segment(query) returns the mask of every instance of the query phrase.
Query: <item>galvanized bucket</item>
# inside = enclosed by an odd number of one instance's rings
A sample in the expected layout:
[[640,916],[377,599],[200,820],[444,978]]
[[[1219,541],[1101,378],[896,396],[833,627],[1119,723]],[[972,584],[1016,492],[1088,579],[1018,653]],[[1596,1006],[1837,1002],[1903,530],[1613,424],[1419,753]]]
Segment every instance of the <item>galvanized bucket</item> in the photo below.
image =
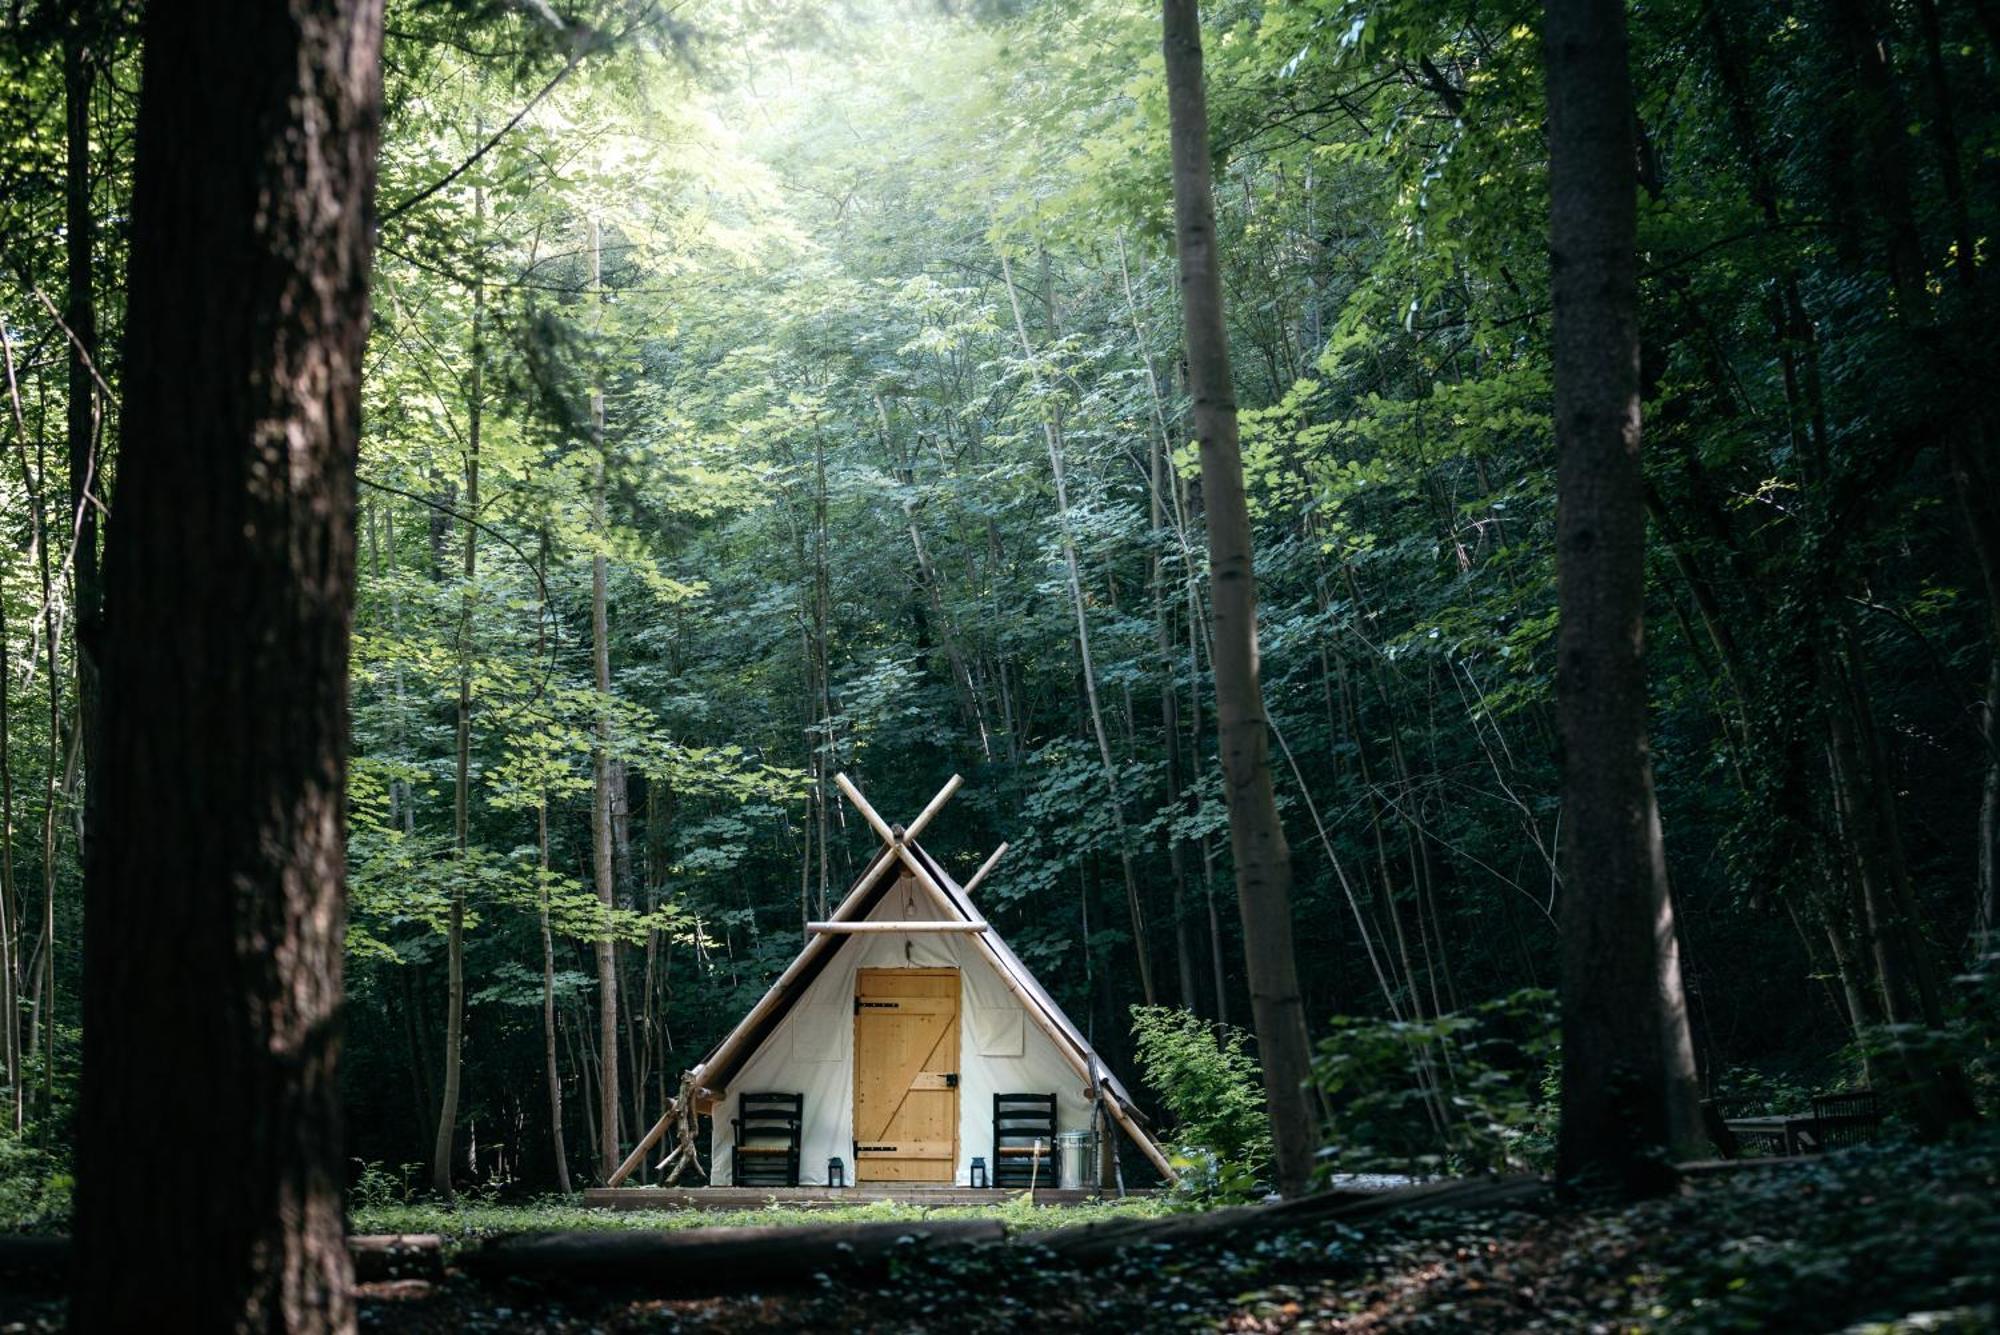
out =
[[1066,1188],[1088,1188],[1094,1179],[1095,1134],[1087,1129],[1058,1132],[1055,1138],[1059,1173],[1058,1186]]

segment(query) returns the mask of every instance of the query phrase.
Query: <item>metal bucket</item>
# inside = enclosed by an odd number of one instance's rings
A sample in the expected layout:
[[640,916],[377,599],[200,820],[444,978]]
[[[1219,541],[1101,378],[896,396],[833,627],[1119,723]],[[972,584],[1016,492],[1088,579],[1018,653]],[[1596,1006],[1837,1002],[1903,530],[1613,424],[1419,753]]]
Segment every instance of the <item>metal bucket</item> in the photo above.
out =
[[1059,1175],[1056,1185],[1065,1188],[1088,1188],[1095,1178],[1094,1166],[1096,1157],[1095,1134],[1087,1129],[1058,1132],[1055,1138]]

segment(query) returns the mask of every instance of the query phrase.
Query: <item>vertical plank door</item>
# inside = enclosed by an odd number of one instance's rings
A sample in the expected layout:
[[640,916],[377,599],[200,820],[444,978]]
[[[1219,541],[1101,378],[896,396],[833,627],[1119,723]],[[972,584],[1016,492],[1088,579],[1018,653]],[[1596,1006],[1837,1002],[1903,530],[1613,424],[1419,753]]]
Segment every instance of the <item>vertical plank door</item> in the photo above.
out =
[[957,1161],[960,977],[956,968],[862,969],[857,973],[854,1060],[855,1181],[952,1182]]

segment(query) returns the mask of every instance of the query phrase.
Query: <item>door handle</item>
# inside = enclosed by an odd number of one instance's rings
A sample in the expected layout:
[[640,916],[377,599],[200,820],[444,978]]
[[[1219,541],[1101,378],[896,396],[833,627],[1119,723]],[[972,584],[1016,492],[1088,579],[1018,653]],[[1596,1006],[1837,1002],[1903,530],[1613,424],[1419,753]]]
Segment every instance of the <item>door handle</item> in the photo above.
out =
[[950,1089],[956,1089],[959,1085],[959,1076],[957,1072],[951,1072],[944,1075],[946,1087]]

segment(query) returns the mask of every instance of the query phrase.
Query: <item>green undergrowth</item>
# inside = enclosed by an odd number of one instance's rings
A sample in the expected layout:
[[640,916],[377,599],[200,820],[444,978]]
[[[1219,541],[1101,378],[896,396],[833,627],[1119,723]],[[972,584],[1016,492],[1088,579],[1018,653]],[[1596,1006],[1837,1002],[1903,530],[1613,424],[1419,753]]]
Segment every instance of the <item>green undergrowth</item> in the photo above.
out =
[[462,1203],[452,1208],[433,1202],[373,1204],[357,1207],[350,1212],[350,1230],[356,1234],[437,1233],[458,1246],[500,1234],[566,1230],[606,1231],[680,1229],[703,1227],[762,1227],[837,1223],[904,1222],[945,1219],[996,1219],[1015,1232],[1161,1214],[1171,1207],[1157,1198],[1135,1198],[1059,1206],[1029,1204],[1024,1194],[996,1192],[993,1205],[934,1207],[880,1200],[863,1203],[808,1208],[777,1204],[749,1210],[613,1210],[585,1207],[574,1198],[552,1197],[525,1204]]

